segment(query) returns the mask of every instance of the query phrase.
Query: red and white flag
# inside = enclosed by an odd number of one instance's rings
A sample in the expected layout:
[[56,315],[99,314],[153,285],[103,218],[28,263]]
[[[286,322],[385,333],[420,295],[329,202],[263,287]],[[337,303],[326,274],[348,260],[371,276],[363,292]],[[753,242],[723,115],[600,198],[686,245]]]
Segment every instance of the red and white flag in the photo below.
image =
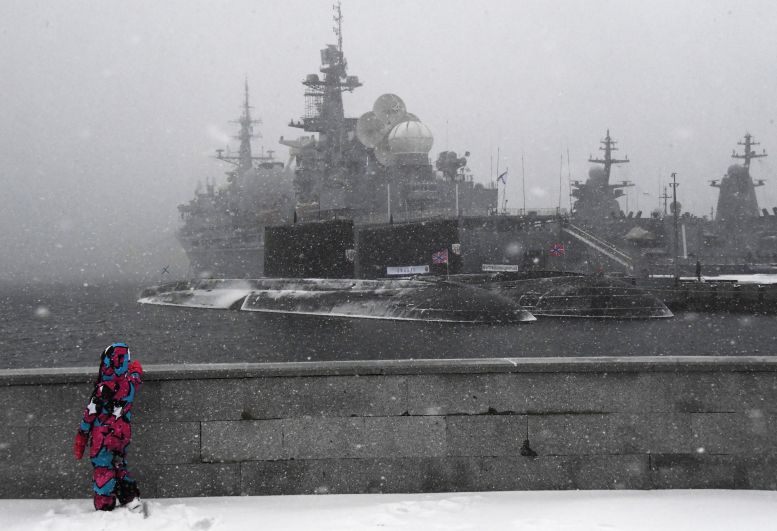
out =
[[448,250],[447,248],[440,251],[436,252],[432,254],[432,264],[448,264],[449,262]]
[[565,253],[565,249],[563,244],[561,243],[554,243],[549,250],[549,254],[552,256],[563,256]]

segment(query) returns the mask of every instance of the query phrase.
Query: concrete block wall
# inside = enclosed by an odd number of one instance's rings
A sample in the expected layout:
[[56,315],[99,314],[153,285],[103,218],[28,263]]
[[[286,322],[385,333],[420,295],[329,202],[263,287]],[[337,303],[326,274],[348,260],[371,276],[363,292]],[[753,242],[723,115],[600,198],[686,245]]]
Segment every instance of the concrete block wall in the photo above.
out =
[[[330,493],[559,489],[722,488],[777,489],[777,359],[766,357],[664,357],[656,358],[539,358],[149,366],[138,397],[129,461],[146,497]],[[0,498],[90,497],[91,465],[72,457],[72,440],[95,375],[91,369],[0,370]]]

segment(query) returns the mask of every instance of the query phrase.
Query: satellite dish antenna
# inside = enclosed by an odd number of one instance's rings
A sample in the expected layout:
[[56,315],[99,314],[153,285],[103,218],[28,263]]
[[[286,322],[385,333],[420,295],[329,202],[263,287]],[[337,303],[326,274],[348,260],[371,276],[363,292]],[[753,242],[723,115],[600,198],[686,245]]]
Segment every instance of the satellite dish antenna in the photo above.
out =
[[376,147],[379,142],[384,139],[390,128],[376,116],[374,112],[370,111],[362,115],[358,120],[356,126],[356,136],[361,143],[367,147],[372,148]]
[[397,124],[405,121],[406,111],[406,106],[400,97],[394,94],[384,94],[377,98],[373,106],[373,112],[380,121],[388,125],[389,129],[393,128]]
[[389,116],[387,122],[388,126],[389,130],[390,130],[397,125],[408,120],[406,113],[402,113],[397,115]]
[[383,166],[389,166],[391,159],[391,153],[388,142],[386,138],[384,138],[375,146],[374,150],[374,154],[377,161]]

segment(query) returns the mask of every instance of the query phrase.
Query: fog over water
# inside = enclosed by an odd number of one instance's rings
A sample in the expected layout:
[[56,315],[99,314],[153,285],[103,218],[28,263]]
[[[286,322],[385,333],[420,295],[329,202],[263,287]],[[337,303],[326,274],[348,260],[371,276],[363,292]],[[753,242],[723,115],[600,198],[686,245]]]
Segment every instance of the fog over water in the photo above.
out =
[[[584,181],[589,165],[586,161],[608,128],[632,162],[614,171],[614,179],[632,180],[627,209],[649,211],[659,206],[658,194],[671,171],[678,172],[680,203],[694,214],[709,215],[718,195],[707,181],[723,176],[736,143],[748,130],[772,156],[752,162],[752,177],[768,179],[757,191],[761,207],[777,206],[777,63],[777,4],[766,1],[559,2],[343,0],[344,48],[351,75],[358,75],[365,85],[344,99],[348,116],[356,117],[369,110],[377,96],[390,91],[399,95],[436,135],[432,156],[445,149],[471,152],[470,167],[483,183],[494,178],[497,148],[501,152],[500,168],[510,167],[507,189],[508,207],[521,207],[521,154],[525,156],[527,207],[569,206],[568,175]],[[247,77],[263,137],[255,142],[286,160],[288,151],[277,143],[279,136],[295,137],[302,132],[285,125],[304,114],[302,78],[319,70],[319,49],[334,41],[331,0],[249,1],[67,1],[3,0],[0,11],[0,280],[57,280],[92,282],[109,279],[156,280],[162,267],[170,263],[173,276],[185,276],[187,261],[174,236],[179,223],[176,205],[191,199],[197,183],[211,177],[222,183],[225,166],[209,156],[230,141]]]

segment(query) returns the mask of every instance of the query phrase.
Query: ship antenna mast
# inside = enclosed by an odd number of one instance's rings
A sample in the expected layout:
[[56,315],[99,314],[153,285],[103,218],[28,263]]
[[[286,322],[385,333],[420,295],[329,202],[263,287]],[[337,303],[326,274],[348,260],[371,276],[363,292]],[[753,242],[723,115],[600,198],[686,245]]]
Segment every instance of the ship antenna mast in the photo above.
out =
[[668,195],[666,186],[664,186],[663,195],[660,195],[659,198],[664,200],[664,216],[666,216],[668,212],[667,207],[667,202],[669,198],[671,198],[672,197]]
[[343,19],[341,9],[341,4],[338,0],[337,4],[333,4],[333,8],[335,12],[333,19],[336,25],[333,30],[338,40],[338,50],[341,54],[343,50],[342,39],[342,21]]
[[249,93],[249,88],[248,86],[247,75],[244,81],[244,114],[247,119],[250,119],[250,114]]
[[599,148],[599,150],[604,151],[604,159],[595,159],[591,156],[588,162],[603,164],[607,183],[609,183],[611,172],[611,167],[613,164],[626,163],[630,162],[628,158],[620,159],[616,159],[612,158],[612,152],[619,150],[614,145],[618,143],[611,139],[609,129],[607,129],[607,133],[605,139],[599,142],[604,146]]
[[754,142],[754,138],[747,132],[744,137],[744,142],[738,142],[738,145],[744,146],[744,154],[739,155],[736,151],[732,152],[732,158],[739,159],[744,159],[744,167],[749,169],[751,159],[766,157],[767,155],[764,149],[762,154],[757,154],[752,150],[752,146],[761,145],[757,142]]
[[240,147],[237,155],[231,155],[228,150],[226,155],[223,149],[216,150],[216,159],[230,163],[237,167],[237,172],[240,173],[253,167],[253,161],[266,159],[268,157],[260,156],[256,156],[252,155],[251,139],[257,136],[261,137],[261,134],[255,134],[253,128],[253,124],[262,124],[261,120],[252,119],[250,112],[252,108],[249,101],[249,88],[246,76],[244,87],[244,95],[243,110],[242,114],[238,120],[232,122],[240,125],[240,130],[238,134],[235,138],[240,141]]

